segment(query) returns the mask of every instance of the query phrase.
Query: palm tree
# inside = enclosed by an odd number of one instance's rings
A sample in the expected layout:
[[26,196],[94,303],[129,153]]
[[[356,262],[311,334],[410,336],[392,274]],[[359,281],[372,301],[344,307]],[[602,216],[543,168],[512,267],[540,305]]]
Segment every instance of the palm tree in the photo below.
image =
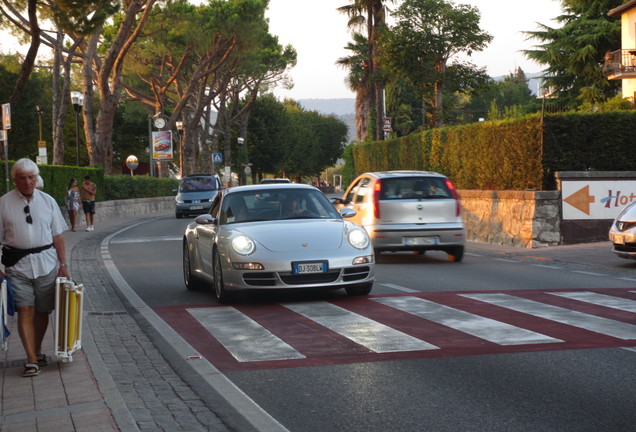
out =
[[352,35],[353,41],[348,43],[345,48],[352,53],[350,56],[339,58],[336,63],[338,65],[349,70],[346,81],[347,87],[356,93],[355,115],[356,135],[356,140],[361,141],[365,141],[368,136],[368,124],[371,113],[372,107],[370,103],[371,99],[370,94],[372,90],[367,74],[368,66],[368,42],[365,36],[355,31]]
[[[374,107],[375,121],[375,127],[370,123],[368,129],[373,131],[373,139],[377,140],[383,138],[384,97],[383,93],[384,89],[384,81],[381,74],[377,52],[379,36],[386,26],[386,8],[382,0],[354,0],[352,4],[346,5],[338,8],[338,11],[349,16],[349,27],[354,28],[366,28],[367,36],[367,57],[368,55],[365,85],[372,88],[367,88],[368,107]],[[373,116],[369,116],[367,120],[369,122],[373,121]],[[359,91],[365,92],[364,88]]]

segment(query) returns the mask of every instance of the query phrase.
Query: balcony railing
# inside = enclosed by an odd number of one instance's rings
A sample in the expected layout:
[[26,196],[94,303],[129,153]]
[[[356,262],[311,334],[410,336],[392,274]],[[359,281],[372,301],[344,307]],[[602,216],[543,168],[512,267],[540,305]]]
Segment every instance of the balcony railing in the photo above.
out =
[[605,61],[603,70],[608,79],[617,79],[636,78],[636,48],[631,49],[623,49],[608,53],[605,57]]

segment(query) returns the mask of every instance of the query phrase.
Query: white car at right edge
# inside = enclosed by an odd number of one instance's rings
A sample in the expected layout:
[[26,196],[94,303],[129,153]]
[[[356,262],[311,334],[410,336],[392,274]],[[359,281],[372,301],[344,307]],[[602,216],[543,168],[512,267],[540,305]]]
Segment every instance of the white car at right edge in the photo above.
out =
[[636,201],[623,209],[617,216],[613,222],[609,232],[609,239],[613,244],[613,252],[619,257],[629,259],[636,259]]

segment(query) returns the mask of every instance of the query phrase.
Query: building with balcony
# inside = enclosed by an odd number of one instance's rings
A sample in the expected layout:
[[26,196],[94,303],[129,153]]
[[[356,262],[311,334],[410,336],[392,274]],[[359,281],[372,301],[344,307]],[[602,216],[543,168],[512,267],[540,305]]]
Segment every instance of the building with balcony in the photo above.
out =
[[604,68],[605,73],[608,79],[618,79],[622,80],[622,93],[623,97],[636,103],[636,0],[630,0],[622,5],[613,9],[608,12],[608,17],[621,16],[621,49],[613,52],[608,52],[605,57]]

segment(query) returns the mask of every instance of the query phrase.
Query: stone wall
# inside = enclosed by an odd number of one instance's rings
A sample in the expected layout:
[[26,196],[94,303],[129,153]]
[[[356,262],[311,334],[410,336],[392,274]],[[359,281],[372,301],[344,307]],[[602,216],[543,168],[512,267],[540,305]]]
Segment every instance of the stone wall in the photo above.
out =
[[[167,196],[169,197],[147,198],[141,198],[124,200],[108,201],[100,201],[96,202],[96,211],[94,221],[97,224],[102,221],[120,218],[133,217],[147,215],[151,215],[155,213],[161,213],[170,212],[174,213],[175,209],[175,196]],[[83,211],[80,203],[80,210],[78,214],[77,226],[85,226],[85,219]],[[66,209],[62,204],[61,209],[68,222],[69,218]]]
[[[560,220],[560,191],[492,191],[460,190],[463,215],[466,227],[468,240],[478,242],[530,248],[557,245],[561,244]],[[96,202],[95,222],[113,219],[149,215],[156,213],[174,213],[174,196],[155,198],[145,198],[125,200]],[[80,208],[78,226],[85,225],[83,212]],[[63,214],[68,218],[67,213],[63,207]]]
[[463,215],[467,232],[467,240],[478,242],[530,248],[559,245],[561,241],[560,223],[561,219],[560,210],[560,191],[494,191],[460,190],[459,192],[462,202]]

